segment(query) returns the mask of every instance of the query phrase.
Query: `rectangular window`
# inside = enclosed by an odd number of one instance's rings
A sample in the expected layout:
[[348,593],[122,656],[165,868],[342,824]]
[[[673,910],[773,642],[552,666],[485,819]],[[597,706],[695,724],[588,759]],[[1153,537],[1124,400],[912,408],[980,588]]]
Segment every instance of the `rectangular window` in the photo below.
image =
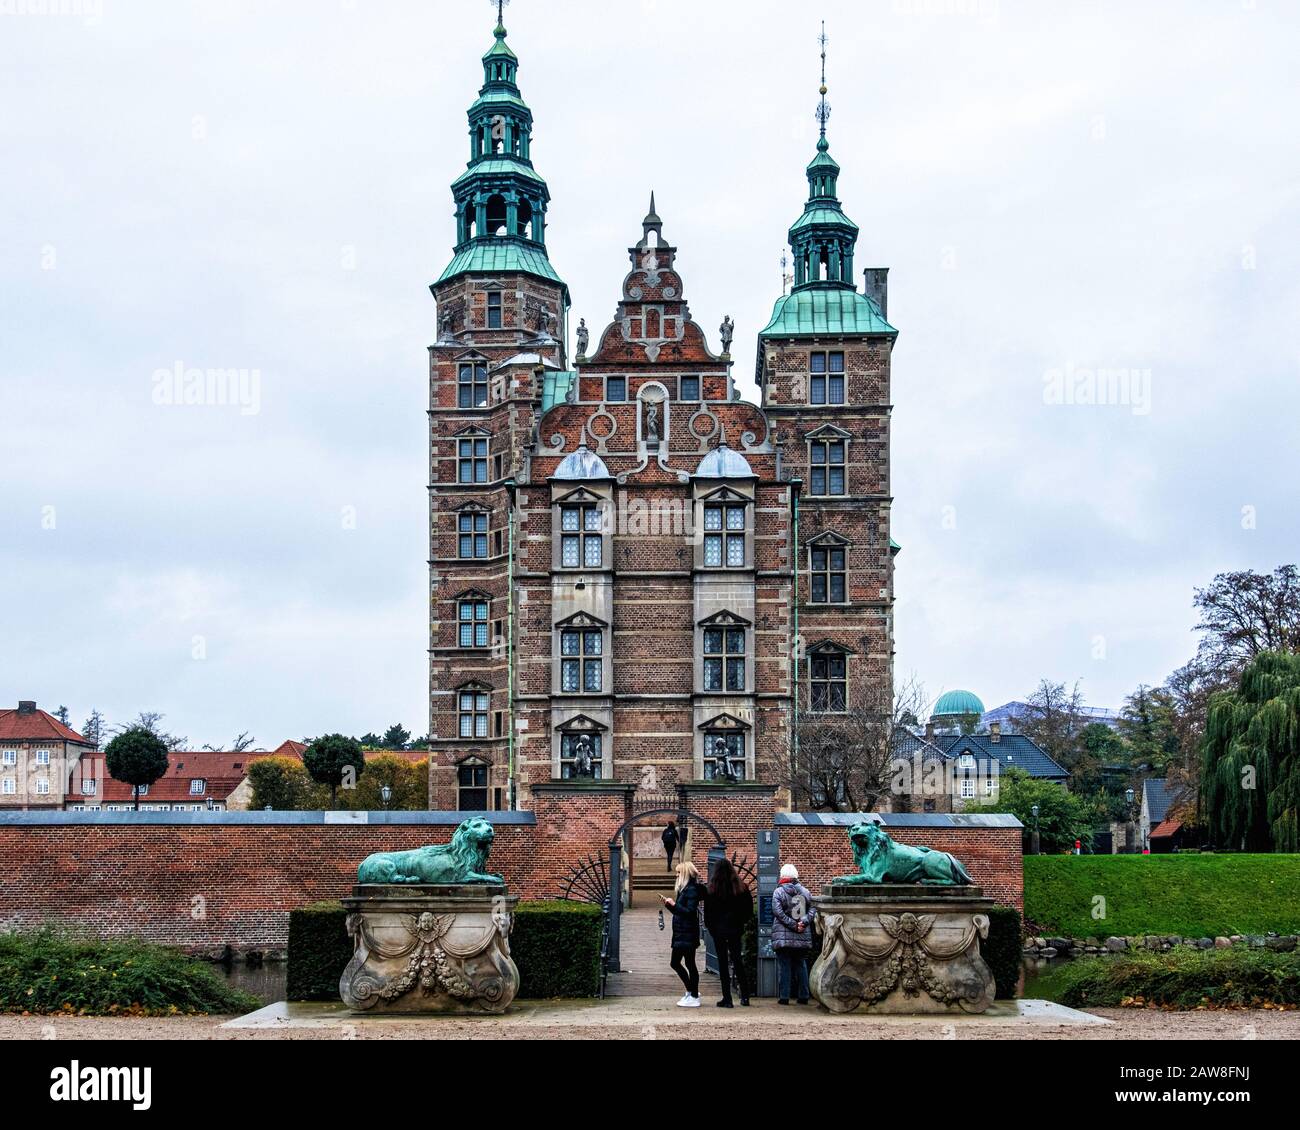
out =
[[488,441],[486,437],[474,438],[463,438],[458,441],[458,481],[462,483],[484,483],[488,482],[487,469]]
[[565,568],[600,568],[603,563],[603,520],[598,506],[567,506],[561,508],[561,566]]
[[975,781],[967,777],[960,780],[960,796],[965,799],[972,798],[975,796]]
[[458,767],[458,808],[462,811],[484,811],[488,809],[488,780],[489,766],[480,764],[466,763]]
[[602,778],[602,734],[572,734],[566,733],[561,735],[560,758],[560,776],[566,779],[574,776],[575,761],[581,753],[590,758],[596,779]]
[[35,790],[38,795],[47,795],[50,791],[50,783],[47,777],[41,777],[36,780],[35,785]]
[[815,440],[810,443],[810,494],[816,496],[833,496],[845,494],[845,457],[846,445],[844,440]]
[[745,507],[740,505],[706,506],[704,510],[704,567],[723,567],[738,568],[745,566]]
[[844,654],[813,655],[810,666],[811,688],[811,708],[813,712],[843,713],[846,709],[847,697],[847,663]]
[[498,292],[488,292],[487,297],[487,329],[502,329],[502,294]]
[[827,548],[813,548],[811,555],[811,602],[816,603],[844,603],[846,599],[846,549],[842,547],[829,547]]
[[606,377],[606,401],[618,403],[625,402],[627,398],[627,386],[625,377],[612,377]]
[[460,601],[458,619],[459,625],[458,646],[465,648],[480,648],[489,646],[489,605],[487,601],[473,600]]
[[488,738],[488,718],[490,702],[490,693],[480,689],[467,689],[459,692],[459,737],[464,738]]
[[460,363],[458,374],[458,408],[463,409],[485,408],[488,403],[488,391],[486,362]]
[[7,795],[14,795],[16,792],[16,780],[12,777],[4,777],[0,784],[0,793]]
[[81,794],[84,796],[92,796],[96,795],[97,789],[97,782],[93,779],[84,779],[81,783]]
[[201,796],[206,792],[206,779],[196,779],[190,781],[190,795]]
[[488,554],[488,514],[480,512],[460,513],[458,520],[458,529],[459,539],[458,544],[459,558],[486,558]]
[[841,351],[828,353],[813,353],[810,357],[810,403],[814,405],[843,404],[845,394],[844,355]]
[[51,758],[50,750],[46,749],[40,749],[35,752],[35,761],[37,765],[42,765],[49,766]]
[[710,691],[744,692],[745,688],[745,630],[741,628],[709,628],[704,630],[703,647],[703,690]]
[[724,779],[729,776],[736,780],[743,780],[745,776],[745,757],[744,734],[739,732],[707,732],[704,739],[704,775],[706,780],[715,780]]
[[683,376],[680,380],[680,401],[698,401],[700,397],[700,376]]
[[600,630],[586,629],[582,630],[565,630],[561,632],[561,690],[566,693],[576,693],[580,690],[589,693],[599,693],[603,688],[602,634]]
[[0,757],[4,765],[9,766],[17,765],[17,749],[4,749]]

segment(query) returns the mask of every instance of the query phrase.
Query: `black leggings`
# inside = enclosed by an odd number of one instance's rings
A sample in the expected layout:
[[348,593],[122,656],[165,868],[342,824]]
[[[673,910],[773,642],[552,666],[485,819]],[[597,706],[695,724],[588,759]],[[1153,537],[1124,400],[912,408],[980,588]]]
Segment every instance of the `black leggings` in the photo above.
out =
[[695,956],[695,946],[690,947],[673,947],[670,966],[681,978],[689,994],[695,997],[699,997],[699,976]]
[[735,970],[735,977],[739,984],[739,990],[742,1000],[747,1000],[751,996],[741,952],[741,934],[729,935],[714,935],[723,1000],[731,1001],[731,968]]

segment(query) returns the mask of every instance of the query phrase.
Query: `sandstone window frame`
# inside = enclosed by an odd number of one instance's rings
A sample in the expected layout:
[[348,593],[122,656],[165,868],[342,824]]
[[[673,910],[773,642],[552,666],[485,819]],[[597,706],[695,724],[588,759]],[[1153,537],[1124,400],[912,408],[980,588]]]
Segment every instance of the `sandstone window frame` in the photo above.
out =
[[455,470],[454,480],[457,484],[483,486],[489,482],[488,471],[491,442],[491,434],[481,427],[469,427],[456,432],[452,438],[455,444],[454,456]]
[[[611,522],[613,499],[603,494],[596,494],[583,487],[552,499],[552,571],[572,575],[587,571],[603,571],[612,568],[613,556]],[[576,529],[566,529],[566,524],[573,525],[565,512],[579,512]],[[571,553],[566,561],[566,549]]]
[[[827,424],[808,433],[805,437],[808,470],[807,481],[807,498],[841,498],[849,496],[849,469],[853,438],[851,433],[834,425]],[[839,489],[834,489],[837,473]],[[818,490],[819,476],[822,489]]]
[[482,682],[469,681],[454,688],[457,722],[456,741],[491,741],[490,720],[492,708],[492,688]]
[[[610,625],[588,612],[580,611],[554,624],[552,668],[552,685],[554,694],[566,697],[577,696],[606,697],[612,692],[612,662]],[[576,689],[567,689],[565,676],[566,666],[577,662],[578,677]],[[565,636],[573,634],[579,637],[579,651],[575,654],[564,654]],[[588,670],[596,670],[599,674],[599,685],[593,689],[588,687]],[[598,636],[598,652],[585,651],[588,635]]]
[[[456,614],[456,647],[461,650],[484,651],[492,647],[491,628],[491,613],[492,597],[488,594],[474,589],[459,594],[453,598]],[[468,627],[471,643],[464,642]]]
[[[721,574],[751,571],[755,568],[755,498],[727,486],[721,486],[700,495],[694,500],[695,544],[695,570]],[[740,510],[743,516],[743,526],[729,528],[729,512]],[[737,564],[729,564],[733,546],[743,547],[743,560]],[[720,523],[713,518],[714,514],[722,514]],[[711,557],[721,563],[717,564],[710,563]],[[711,529],[712,524],[720,527]]]
[[[848,714],[850,710],[848,661],[852,653],[850,649],[827,640],[807,649],[808,714],[818,716],[834,716]],[[823,688],[820,705],[818,688]],[[837,702],[836,691],[838,687],[839,693]]]
[[572,768],[575,757],[574,747],[580,737],[586,736],[591,739],[595,748],[592,757],[596,769],[595,780],[612,779],[612,744],[610,727],[588,714],[574,713],[553,727],[552,771],[555,779],[572,779]]
[[487,408],[490,402],[489,382],[486,358],[473,358],[457,361],[457,410],[462,411],[480,411]]
[[[850,541],[834,531],[823,531],[807,541],[808,604],[836,606],[849,604],[849,554],[851,547]],[[841,594],[838,599],[834,597],[837,577],[839,582]],[[839,567],[834,564],[836,554],[841,555]]]
[[[627,375],[611,374],[604,377],[604,390],[603,401],[609,403],[629,403],[628,379]],[[614,390],[617,385],[618,395],[614,396]]]
[[[809,355],[809,394],[808,403],[812,406],[843,406],[846,401],[846,383],[845,352],[842,348],[838,350],[814,350]],[[838,387],[834,383],[838,377]],[[833,395],[837,390],[838,396]],[[838,363],[838,368],[833,367]]]
[[755,761],[754,734],[752,725],[726,709],[707,717],[696,726],[697,739],[695,744],[696,772],[699,780],[716,780],[716,773],[710,774],[709,761],[718,761],[710,749],[710,740],[720,737],[727,739],[738,734],[744,759],[740,779],[746,781],[755,781]]
[[[477,503],[472,503],[455,511],[456,525],[456,557],[461,560],[483,560],[489,558],[491,510]],[[470,553],[464,552],[468,543]]]
[[[457,811],[491,811],[491,762],[477,753],[460,759],[455,765],[457,777]],[[465,793],[473,794],[470,799],[477,799],[477,794],[482,793],[483,805],[470,805],[466,803]],[[469,770],[470,782],[466,783],[465,778],[466,770]],[[478,782],[481,774],[482,784]]]
[[[731,696],[752,695],[754,691],[754,627],[752,621],[730,610],[724,609],[703,619],[696,625],[695,640],[695,685],[697,693],[710,696]],[[741,633],[743,650],[739,652],[729,651],[732,633]],[[709,636],[720,632],[721,650],[711,650],[712,644]],[[719,673],[719,687],[708,686],[711,671],[716,668]],[[732,686],[731,672],[737,669],[742,673],[741,686]]]

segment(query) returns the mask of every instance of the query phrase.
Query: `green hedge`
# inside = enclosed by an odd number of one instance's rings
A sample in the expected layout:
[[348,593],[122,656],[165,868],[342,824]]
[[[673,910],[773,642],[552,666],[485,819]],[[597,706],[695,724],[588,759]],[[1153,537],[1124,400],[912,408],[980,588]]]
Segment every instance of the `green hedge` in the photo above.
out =
[[232,988],[215,967],[172,948],[130,940],[105,940],[48,929],[0,935],[0,1012],[57,1013],[91,1015],[191,1015],[242,1014],[262,1007],[257,997]]
[[1015,997],[1022,966],[1022,937],[1021,916],[1014,907],[996,906],[988,911],[990,922],[988,938],[981,939],[980,947],[982,956],[995,977],[997,999],[1011,999]]
[[347,913],[339,901],[324,901],[289,912],[286,996],[291,1001],[339,1001],[339,979],[353,952],[353,941],[347,934],[345,925]]
[[1035,994],[1072,1007],[1154,1006],[1177,1009],[1257,1007],[1264,1004],[1300,1006],[1300,954],[1241,948],[1207,950],[1180,948],[1164,953],[1136,952],[1120,956],[1079,958],[1053,968],[1035,980]]
[[519,903],[510,942],[512,956],[521,974],[520,998],[593,997],[599,994],[600,966],[600,943],[603,926],[603,914],[600,908],[591,904],[556,900]]
[[[521,973],[520,998],[595,997],[599,991],[599,950],[604,917],[599,908],[588,904],[563,901],[522,902],[517,907],[510,941],[512,957]],[[354,950],[345,928],[346,911],[339,902],[321,902],[290,912],[288,949],[287,996],[289,1000],[339,1000],[339,979]]]
[[1024,858],[1025,918],[1040,930],[1078,938],[1155,934],[1197,937],[1239,934],[1300,933],[1300,855],[1272,854],[1199,854],[1087,856],[1028,856]]

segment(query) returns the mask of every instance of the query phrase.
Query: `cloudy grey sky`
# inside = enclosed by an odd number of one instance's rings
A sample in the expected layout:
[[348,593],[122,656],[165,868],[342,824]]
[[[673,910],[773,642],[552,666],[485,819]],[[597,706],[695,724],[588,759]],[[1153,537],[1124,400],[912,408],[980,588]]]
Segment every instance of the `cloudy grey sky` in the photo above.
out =
[[[537,118],[533,158],[552,188],[550,254],[591,326],[608,321],[652,186],[696,316],[713,340],[724,313],[737,321],[737,374],[750,394],[755,338],[779,293],[784,234],[801,209],[815,136],[818,19],[828,21],[832,152],[844,167],[840,195],[862,231],[858,263],[891,267],[890,317],[902,332],[894,357],[893,525],[898,542],[898,667],[932,692],[967,686],[990,706],[1027,693],[1041,676],[1080,682],[1092,703],[1115,706],[1137,682],[1158,682],[1193,651],[1191,589],[1225,568],[1268,568],[1297,557],[1297,193],[1297,8],[1280,0],[1080,3],[1019,0],[918,0],[710,3],[693,0],[515,0],[506,14],[524,93]],[[251,730],[262,744],[333,729],[426,728],[426,348],[436,329],[428,284],[448,261],[453,234],[449,186],[468,159],[464,112],[475,96],[494,18],[486,0],[155,0],[0,0],[0,704],[26,697],[115,720],[151,708],[198,744]],[[176,366],[258,370],[259,409],[157,403],[155,371]],[[1078,404],[1103,368],[1129,403]]]

